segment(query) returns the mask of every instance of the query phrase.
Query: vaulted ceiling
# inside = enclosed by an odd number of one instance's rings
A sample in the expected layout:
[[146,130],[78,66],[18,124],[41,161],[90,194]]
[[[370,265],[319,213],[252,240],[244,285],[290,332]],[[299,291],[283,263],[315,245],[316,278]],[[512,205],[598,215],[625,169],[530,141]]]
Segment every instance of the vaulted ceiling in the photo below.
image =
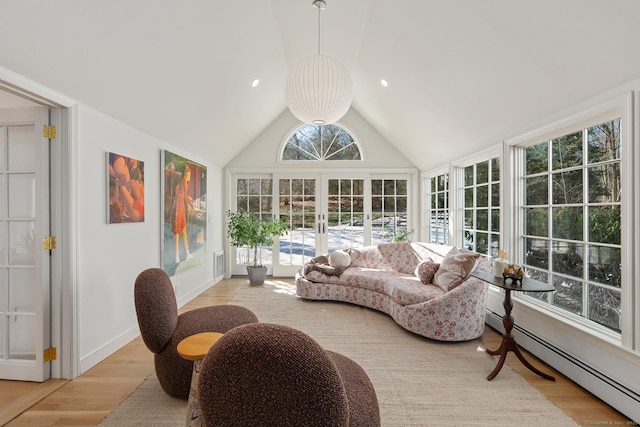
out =
[[[422,171],[497,143],[530,124],[616,86],[640,78],[640,1],[636,0],[394,0],[327,0],[327,7],[321,16],[321,51],[340,60],[351,72],[354,91],[353,108]],[[223,167],[282,113],[288,114],[284,94],[288,70],[317,50],[318,18],[310,0],[190,0],[181,2],[164,0],[2,0],[0,7],[0,65],[145,132]],[[253,89],[250,82],[259,77],[260,85]],[[383,77],[390,83],[385,89],[379,82]]]

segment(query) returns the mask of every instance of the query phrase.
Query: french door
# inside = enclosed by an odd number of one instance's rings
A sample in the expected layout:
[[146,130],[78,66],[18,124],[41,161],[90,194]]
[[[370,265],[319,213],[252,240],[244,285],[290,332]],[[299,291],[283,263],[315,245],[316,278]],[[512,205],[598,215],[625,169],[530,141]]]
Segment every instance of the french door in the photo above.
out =
[[43,134],[43,125],[48,124],[48,108],[28,108],[30,109],[0,110],[0,379],[43,381],[50,377],[50,363],[45,362],[44,351],[50,340],[50,262],[49,251],[42,249],[42,241],[49,233],[49,140]]
[[[263,218],[275,216],[286,219],[292,228],[288,233],[276,240],[273,248],[260,248],[259,253],[262,262],[271,268],[270,273],[276,276],[292,276],[305,263],[317,255],[328,253],[341,249],[354,248],[391,241],[402,227],[407,227],[407,176],[378,176],[366,173],[297,173],[287,174],[236,176],[235,181],[236,205],[231,209],[243,209]],[[247,274],[243,266],[249,263],[251,253],[245,248],[236,249],[232,274]]]

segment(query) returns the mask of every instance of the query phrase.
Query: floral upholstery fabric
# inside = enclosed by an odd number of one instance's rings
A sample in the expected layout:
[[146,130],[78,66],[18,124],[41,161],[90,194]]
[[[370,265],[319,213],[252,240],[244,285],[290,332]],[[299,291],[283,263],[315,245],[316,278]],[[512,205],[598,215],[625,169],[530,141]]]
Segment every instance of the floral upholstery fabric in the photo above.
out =
[[[440,341],[464,341],[476,338],[483,334],[486,314],[487,283],[471,276],[457,287],[447,292],[435,285],[425,285],[414,274],[417,264],[428,259],[439,264],[453,247],[426,243],[404,243],[394,243],[349,250],[353,264],[340,276],[327,276],[317,271],[309,272],[305,278],[300,271],[296,276],[297,295],[305,299],[345,301],[372,308],[389,314],[399,325],[412,332]],[[490,271],[490,264],[481,256],[476,266],[476,271]],[[378,268],[375,264],[376,259],[385,268]],[[399,253],[393,253],[394,246]]]

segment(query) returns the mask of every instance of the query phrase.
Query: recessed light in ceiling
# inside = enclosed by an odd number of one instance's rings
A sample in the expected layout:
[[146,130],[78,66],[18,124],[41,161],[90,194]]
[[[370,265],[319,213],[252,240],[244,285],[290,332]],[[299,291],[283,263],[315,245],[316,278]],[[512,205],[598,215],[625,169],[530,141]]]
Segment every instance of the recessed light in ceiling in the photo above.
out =
[[254,88],[258,86],[260,82],[261,81],[257,78],[252,81],[251,86]]
[[380,83],[383,87],[388,87],[389,84],[388,84],[387,80],[383,79],[382,80],[381,78]]

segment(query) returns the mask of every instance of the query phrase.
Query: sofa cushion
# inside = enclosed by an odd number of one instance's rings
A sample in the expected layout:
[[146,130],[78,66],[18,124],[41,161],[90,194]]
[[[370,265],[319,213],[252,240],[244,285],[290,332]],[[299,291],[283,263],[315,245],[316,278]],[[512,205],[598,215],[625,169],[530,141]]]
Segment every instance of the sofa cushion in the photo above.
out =
[[440,264],[430,260],[426,260],[419,263],[415,270],[416,277],[420,279],[422,283],[427,284],[432,284],[435,275],[439,268]]
[[340,267],[347,268],[351,263],[351,257],[347,252],[343,251],[336,251],[328,254],[328,261],[330,266],[335,267]]
[[464,249],[459,249],[454,247],[447,253],[433,279],[433,283],[441,288],[446,292],[450,291],[462,283],[470,274],[473,270],[480,254]]
[[397,303],[401,305],[408,305],[421,303],[435,298],[445,293],[440,287],[433,285],[424,286],[414,274],[410,275],[393,271],[377,270],[351,266],[345,270],[341,276],[328,276],[319,271],[309,271],[304,277],[311,282],[332,284],[345,286],[345,292],[350,292],[354,289],[360,288],[386,295],[390,297]]

